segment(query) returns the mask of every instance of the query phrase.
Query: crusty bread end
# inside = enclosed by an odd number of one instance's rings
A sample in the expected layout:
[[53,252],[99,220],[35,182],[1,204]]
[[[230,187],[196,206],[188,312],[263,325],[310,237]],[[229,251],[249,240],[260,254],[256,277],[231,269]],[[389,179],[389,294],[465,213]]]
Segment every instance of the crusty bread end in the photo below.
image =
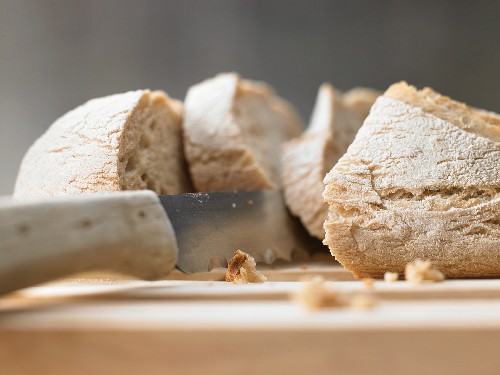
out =
[[168,97],[165,93],[160,91],[139,90],[91,100],[61,117],[31,146],[24,158],[18,174],[14,194],[17,200],[34,199],[54,196],[124,190],[150,189],[159,194],[172,194],[192,191],[182,148],[182,104]]
[[390,87],[384,95],[378,98],[348,151],[325,178],[326,187],[323,196],[329,207],[328,219],[325,223],[325,241],[335,258],[358,277],[382,277],[386,271],[402,273],[406,264],[417,259],[429,260],[448,277],[487,277],[500,275],[500,143],[498,139],[498,115],[475,109],[426,89],[418,91],[404,82]]

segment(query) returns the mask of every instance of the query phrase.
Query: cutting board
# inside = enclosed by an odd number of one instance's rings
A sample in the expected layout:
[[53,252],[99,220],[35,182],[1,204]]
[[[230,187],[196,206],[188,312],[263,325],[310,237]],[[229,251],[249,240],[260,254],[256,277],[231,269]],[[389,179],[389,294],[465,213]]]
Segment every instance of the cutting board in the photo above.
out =
[[350,274],[339,266],[328,262],[320,262],[304,265],[283,265],[264,271],[270,281],[263,284],[235,285],[221,281],[224,271],[218,270],[189,277],[179,272],[172,273],[167,280],[152,282],[124,279],[116,275],[85,275],[25,290],[0,298],[0,374],[125,374],[323,374],[425,374],[500,374],[500,280],[449,280],[439,283],[414,286],[402,281],[391,283],[376,281],[371,289],[378,303],[372,310],[358,310],[348,307],[306,311],[289,297],[302,285],[301,280],[306,276],[322,274],[336,290],[347,293],[361,293],[367,290],[363,282],[353,280]]

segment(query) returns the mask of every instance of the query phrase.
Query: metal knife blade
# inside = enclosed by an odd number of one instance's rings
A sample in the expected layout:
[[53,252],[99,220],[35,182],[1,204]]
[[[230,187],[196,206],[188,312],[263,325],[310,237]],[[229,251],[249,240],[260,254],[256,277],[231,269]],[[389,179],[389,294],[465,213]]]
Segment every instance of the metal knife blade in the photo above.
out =
[[175,231],[179,250],[177,267],[186,273],[205,272],[214,264],[229,261],[235,250],[240,249],[252,255],[257,262],[271,263],[276,259],[290,260],[292,252],[296,249],[310,251],[314,248],[324,247],[319,240],[314,239],[309,236],[298,219],[292,217],[285,205],[280,191],[248,191],[244,192],[226,192],[192,193],[176,195],[164,195],[159,197]]

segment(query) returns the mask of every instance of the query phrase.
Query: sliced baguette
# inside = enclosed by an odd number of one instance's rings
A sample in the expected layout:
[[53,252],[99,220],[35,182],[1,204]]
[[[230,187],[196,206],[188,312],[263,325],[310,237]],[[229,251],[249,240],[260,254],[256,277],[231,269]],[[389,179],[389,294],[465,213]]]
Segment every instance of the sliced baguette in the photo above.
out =
[[418,258],[428,260],[449,278],[500,276],[500,115],[472,108],[428,89],[419,91],[402,81],[390,87],[383,96],[379,97],[347,152],[325,178],[326,188],[323,196],[329,207],[329,215],[325,225],[326,236],[325,241],[335,258],[357,277],[383,277],[385,271],[403,273],[406,264]]
[[327,205],[323,202],[322,195],[324,188],[323,180],[325,176],[345,152],[368,113],[374,101],[380,93],[376,90],[357,88],[343,94],[335,90],[331,84],[325,82],[319,89],[314,110],[309,127],[301,136],[286,143],[282,150],[282,177],[285,200],[292,213],[299,217],[310,234],[321,239],[325,238],[323,224],[327,217]]
[[188,92],[185,102],[185,113],[184,136],[186,156],[194,185],[197,191],[213,191],[275,189],[280,188],[280,164],[279,152],[281,143],[300,134],[302,123],[295,109],[287,102],[274,94],[273,89],[263,83],[245,80],[235,73],[225,73],[191,87]]
[[14,195],[17,200],[97,192],[126,190],[149,189],[159,194],[172,194],[192,191],[182,149],[182,107],[181,103],[168,97],[164,92],[158,91],[139,90],[91,100],[61,117],[33,144],[25,156],[18,174]]

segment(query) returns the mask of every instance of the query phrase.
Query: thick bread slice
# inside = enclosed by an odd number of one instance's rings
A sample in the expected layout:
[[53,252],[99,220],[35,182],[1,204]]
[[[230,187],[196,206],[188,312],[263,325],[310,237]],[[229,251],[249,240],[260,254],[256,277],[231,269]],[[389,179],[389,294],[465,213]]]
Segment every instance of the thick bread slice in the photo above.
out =
[[320,86],[309,128],[300,137],[286,143],[282,150],[282,178],[284,189],[285,200],[292,213],[299,217],[310,234],[321,239],[325,238],[323,224],[327,217],[327,205],[323,202],[322,195],[324,188],[323,180],[325,176],[345,152],[367,115],[373,103],[380,93],[376,90],[360,88],[353,89],[343,94],[335,90],[331,84],[325,83]]
[[184,135],[186,156],[194,185],[197,191],[217,191],[240,190],[275,189],[280,187],[280,146],[283,142],[300,134],[302,123],[294,108],[287,102],[274,94],[273,89],[263,83],[244,80],[236,73],[224,73],[189,88],[185,102],[185,114]]
[[181,103],[168,97],[164,92],[158,91],[139,90],[91,100],[61,117],[33,144],[25,156],[18,175],[14,194],[16,199],[24,199],[107,191],[150,189],[159,194],[172,194],[192,191],[183,154],[182,141],[182,107]]
[[376,102],[348,151],[325,178],[326,188],[323,196],[329,207],[329,215],[325,225],[326,236],[325,241],[335,258],[358,277],[382,277],[385,271],[402,273],[406,264],[417,258],[431,260],[433,265],[448,277],[477,277],[500,276],[500,116],[471,108],[427,89],[419,91],[403,82],[391,86]]

